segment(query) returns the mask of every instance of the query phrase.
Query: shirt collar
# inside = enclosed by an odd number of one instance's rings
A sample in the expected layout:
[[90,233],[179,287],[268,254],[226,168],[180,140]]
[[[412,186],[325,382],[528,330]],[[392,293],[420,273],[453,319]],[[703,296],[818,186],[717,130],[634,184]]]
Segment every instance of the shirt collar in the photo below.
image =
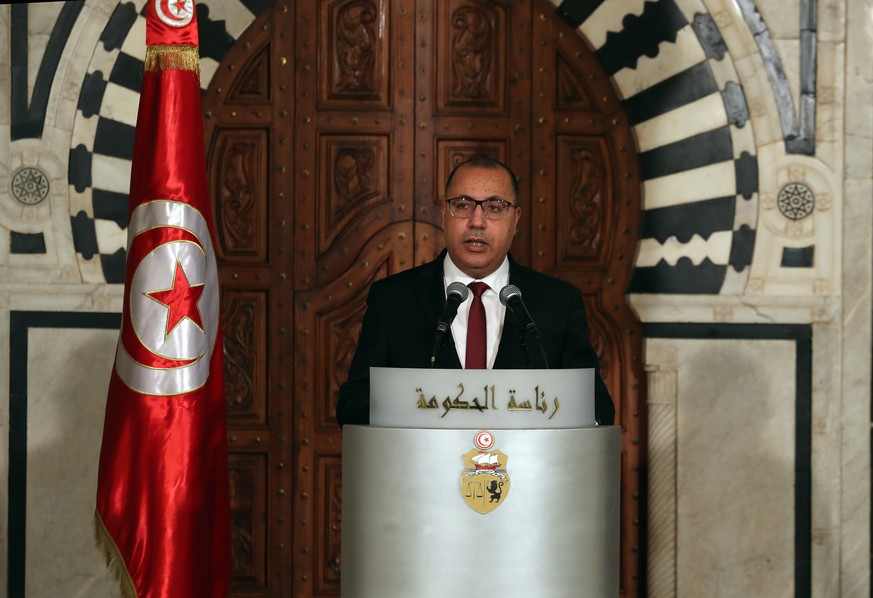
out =
[[504,259],[500,266],[493,272],[487,276],[481,279],[473,278],[463,272],[455,265],[450,256],[447,253],[443,263],[444,277],[444,288],[453,282],[460,282],[465,285],[478,280],[486,283],[495,293],[499,293],[502,288],[508,284],[509,280],[509,262],[508,257],[504,257]]

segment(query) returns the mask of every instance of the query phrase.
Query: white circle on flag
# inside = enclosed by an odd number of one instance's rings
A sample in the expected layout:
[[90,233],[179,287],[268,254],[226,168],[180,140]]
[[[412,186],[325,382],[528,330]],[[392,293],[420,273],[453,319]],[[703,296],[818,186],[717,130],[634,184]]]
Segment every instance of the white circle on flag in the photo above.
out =
[[[210,374],[210,364],[218,333],[219,305],[218,275],[208,225],[200,212],[186,203],[168,200],[157,200],[141,204],[133,211],[129,226],[128,254],[139,234],[160,236],[162,228],[184,230],[190,238],[185,240],[173,238],[154,247],[136,264],[129,290],[129,312],[135,339],[139,350],[127,350],[123,335],[116,354],[116,370],[120,378],[132,389],[143,394],[167,396],[190,392],[204,385]],[[204,286],[196,307],[202,328],[190,318],[175,320],[172,329],[168,323],[171,310],[148,295],[174,288],[178,267],[190,286]],[[132,356],[144,352],[155,357],[144,364]],[[182,362],[162,367],[162,360]]]
[[182,27],[187,25],[191,22],[194,12],[194,7],[193,0],[155,0],[154,4],[156,13],[159,19],[166,24],[173,27]]
[[137,267],[131,285],[130,302],[131,320],[137,336],[146,348],[157,355],[168,359],[179,360],[199,359],[206,354],[208,346],[207,335],[190,318],[184,318],[173,328],[169,330],[170,311],[147,294],[157,290],[174,288],[176,265],[181,268],[191,286],[206,284],[206,257],[200,245],[187,241],[177,241],[160,245],[143,258]]

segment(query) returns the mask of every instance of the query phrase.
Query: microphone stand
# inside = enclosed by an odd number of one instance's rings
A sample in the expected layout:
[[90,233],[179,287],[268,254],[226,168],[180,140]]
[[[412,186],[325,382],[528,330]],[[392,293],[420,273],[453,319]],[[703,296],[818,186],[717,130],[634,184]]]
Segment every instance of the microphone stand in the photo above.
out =
[[525,336],[529,336],[533,340],[533,344],[539,349],[539,354],[542,360],[543,369],[549,369],[548,360],[541,339],[538,329],[534,326],[526,327],[520,336],[520,342],[525,358],[527,367],[529,367],[529,359],[524,338]]

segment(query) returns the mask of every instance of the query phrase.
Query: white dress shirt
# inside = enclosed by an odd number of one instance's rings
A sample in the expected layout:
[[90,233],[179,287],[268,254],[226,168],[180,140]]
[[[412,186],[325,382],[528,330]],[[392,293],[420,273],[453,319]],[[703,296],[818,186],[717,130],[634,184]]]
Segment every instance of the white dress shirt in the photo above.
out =
[[[475,281],[485,282],[490,288],[482,295],[482,299],[486,315],[486,358],[487,368],[492,369],[501,338],[506,308],[499,300],[499,291],[509,283],[509,261],[506,257],[496,271],[482,279],[475,279],[465,274],[455,265],[447,253],[444,263],[444,291],[452,282],[459,282],[465,285]],[[468,317],[473,295],[471,292],[468,297],[459,307],[457,315],[451,326],[452,335],[454,339],[457,353],[461,363],[465,364],[466,350],[466,336]]]

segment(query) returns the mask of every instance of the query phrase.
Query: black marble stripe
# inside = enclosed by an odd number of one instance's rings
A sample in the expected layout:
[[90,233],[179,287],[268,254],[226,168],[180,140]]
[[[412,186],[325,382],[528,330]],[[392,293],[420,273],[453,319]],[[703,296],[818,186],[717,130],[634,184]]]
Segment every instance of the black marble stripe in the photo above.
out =
[[119,329],[121,325],[121,315],[113,313],[36,312],[11,311],[10,316],[9,355],[9,417],[8,516],[7,591],[9,598],[24,598],[28,596],[25,585],[26,573],[27,462],[28,398],[28,372],[29,354],[28,333],[31,328],[104,329]]
[[756,236],[756,231],[747,225],[742,225],[738,230],[733,231],[729,264],[739,273],[751,265],[754,251]]
[[10,254],[46,254],[46,245],[43,233],[22,233],[14,231],[10,231]]
[[[11,9],[10,22],[10,63],[11,79],[10,83],[11,101],[11,117],[12,139],[16,139],[16,132],[27,128],[29,124],[28,106],[29,102],[28,94],[28,35],[27,4],[12,4]],[[26,136],[30,136],[29,131],[25,131]]]
[[94,153],[128,160],[132,160],[135,135],[136,131],[135,127],[106,118],[100,117],[97,125],[94,143]]
[[560,5],[556,8],[556,13],[571,25],[575,29],[591,16],[602,3],[603,5],[604,0],[563,0]]
[[86,259],[90,259],[99,252],[96,236],[96,231],[93,219],[89,217],[84,211],[80,211],[76,215],[71,217],[71,225],[75,251],[81,254]]
[[660,82],[623,101],[625,111],[632,126],[666,113],[718,91],[718,86],[708,63],[702,62]]
[[125,279],[125,272],[126,252],[124,249],[120,249],[112,254],[100,254],[100,260],[106,283],[111,284],[123,284]]
[[226,31],[226,20],[212,20],[209,15],[211,10],[208,5],[201,3],[196,5],[199,40],[200,47],[199,51],[201,58],[211,58],[220,62],[231,48],[235,39]]
[[265,10],[274,3],[274,0],[239,0],[253,15],[258,16]]
[[727,52],[727,47],[722,37],[717,25],[710,14],[706,13],[696,13],[691,25],[706,56],[719,61],[722,60]]
[[81,193],[91,186],[92,182],[91,172],[92,162],[92,153],[83,145],[81,144],[70,150],[69,157],[68,182],[73,185],[76,191]]
[[798,248],[784,247],[782,253],[781,266],[787,268],[810,268],[814,266],[815,245],[806,247]]
[[102,71],[97,71],[86,74],[79,96],[77,107],[82,113],[84,117],[89,118],[99,113],[105,92],[106,86]]
[[623,29],[619,32],[608,32],[603,46],[595,51],[595,56],[610,76],[625,68],[635,69],[639,58],[644,55],[652,59],[659,54],[659,45],[664,42],[675,43],[678,31],[687,26],[688,22],[681,11],[672,0],[661,0],[657,2],[645,2],[643,11],[640,15],[628,14],[622,21]]
[[129,195],[97,188],[92,189],[92,201],[95,219],[112,220],[122,229],[126,228],[128,223],[129,201]]
[[43,131],[47,107],[55,74],[71,31],[85,3],[67,0],[61,10],[46,44],[34,84],[29,106],[27,102],[27,56],[28,52],[27,37],[27,5],[12,5],[12,46],[12,108],[10,134],[12,140],[27,138],[40,138]]
[[735,160],[735,175],[737,186],[737,193],[747,200],[751,199],[758,190],[758,163],[756,157],[746,152],[742,152],[739,159]]
[[728,127],[724,127],[706,132],[666,145],[640,153],[639,158],[641,178],[647,180],[713,164],[729,161],[733,159],[732,140]]
[[123,43],[137,19],[137,12],[134,4],[130,2],[118,4],[109,19],[100,37],[106,51],[110,51],[121,48]]
[[707,240],[713,232],[731,230],[734,220],[736,201],[735,195],[707,200],[643,211],[641,238],[656,238],[661,245],[668,239],[675,236],[680,243],[687,243],[696,234]]
[[714,264],[706,257],[700,265],[695,266],[688,257],[681,257],[673,267],[663,260],[653,267],[636,268],[628,289],[629,293],[652,294],[718,294],[724,282],[727,266]]
[[[644,323],[644,333],[647,338],[774,340],[786,340],[795,342],[795,440],[794,535],[794,598],[809,598],[811,594],[812,562],[812,379],[813,336],[811,325],[791,324],[700,324],[678,323]],[[750,403],[750,412],[754,418],[754,405]]]
[[739,128],[743,128],[750,118],[749,111],[742,86],[732,81],[728,81],[721,93],[727,118],[729,123]]
[[121,51],[118,56],[109,77],[109,81],[116,84],[133,91],[137,93],[141,93],[142,76],[144,68],[144,62]]

